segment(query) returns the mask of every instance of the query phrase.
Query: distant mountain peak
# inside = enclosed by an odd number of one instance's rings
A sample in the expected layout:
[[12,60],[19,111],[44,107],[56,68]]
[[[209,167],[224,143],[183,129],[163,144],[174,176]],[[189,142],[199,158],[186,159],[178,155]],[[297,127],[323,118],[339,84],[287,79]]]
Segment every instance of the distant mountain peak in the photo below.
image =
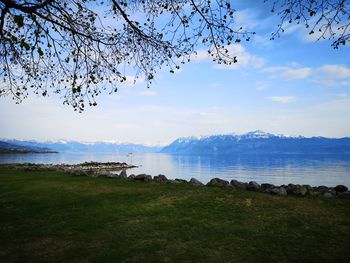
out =
[[279,137],[279,136],[269,133],[259,130],[255,130],[255,131],[248,132],[240,136],[241,137],[258,138],[264,138]]
[[176,140],[168,146],[164,147],[162,151],[166,153],[189,154],[244,154],[248,153],[279,154],[350,154],[350,138],[335,138],[315,137],[307,138],[302,136],[292,137],[294,136],[277,135],[259,130],[256,130],[239,135],[231,134],[194,137],[180,138]]

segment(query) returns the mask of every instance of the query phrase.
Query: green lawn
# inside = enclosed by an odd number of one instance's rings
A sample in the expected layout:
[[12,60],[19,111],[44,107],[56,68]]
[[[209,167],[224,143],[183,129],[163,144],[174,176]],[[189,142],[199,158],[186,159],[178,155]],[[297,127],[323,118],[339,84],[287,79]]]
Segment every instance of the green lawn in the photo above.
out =
[[0,168],[0,262],[179,262],[349,262],[350,252],[350,200],[317,198],[301,198],[290,196],[274,196],[267,194],[187,185],[161,184],[124,181],[119,179],[91,178],[50,171],[17,171]]

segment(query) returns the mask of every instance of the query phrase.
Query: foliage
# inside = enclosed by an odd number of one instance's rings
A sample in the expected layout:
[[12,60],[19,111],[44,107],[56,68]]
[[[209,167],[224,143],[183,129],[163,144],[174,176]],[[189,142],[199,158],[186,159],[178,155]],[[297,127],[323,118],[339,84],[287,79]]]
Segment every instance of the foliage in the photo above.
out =
[[229,1],[223,0],[214,1],[208,0],[98,0],[0,0],[1,15],[0,20],[0,77],[5,83],[0,89],[0,95],[9,95],[19,103],[33,91],[37,94],[47,96],[52,90],[64,97],[64,103],[72,105],[76,110],[83,111],[87,101],[91,107],[96,105],[95,97],[105,90],[116,93],[119,83],[127,81],[127,72],[131,70],[135,77],[134,82],[138,78],[145,78],[149,86],[159,68],[166,67],[173,73],[183,63],[189,62],[198,46],[206,48],[215,62],[226,64],[236,63],[237,59],[227,49],[228,45],[249,38],[250,33],[241,28],[233,29],[234,10]]
[[[297,24],[303,24],[309,31],[309,35],[314,35],[317,40],[329,39],[333,41],[332,46],[337,49],[341,45],[346,45],[350,39],[350,0],[274,0],[273,5],[272,12],[276,12],[280,16],[281,20],[277,30],[272,35],[272,39],[279,37],[281,32],[283,32],[288,24],[296,23]],[[264,0],[265,2],[270,0]]]

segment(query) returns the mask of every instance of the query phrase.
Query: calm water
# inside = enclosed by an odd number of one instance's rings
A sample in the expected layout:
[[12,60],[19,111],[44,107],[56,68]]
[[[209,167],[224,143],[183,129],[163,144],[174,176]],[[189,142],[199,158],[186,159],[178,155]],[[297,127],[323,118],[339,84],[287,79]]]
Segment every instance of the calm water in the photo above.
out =
[[254,180],[260,183],[270,183],[278,185],[291,183],[302,184],[334,186],[338,184],[344,184],[350,187],[350,156],[290,156],[292,155],[278,156],[273,155],[265,156],[248,155],[240,156],[190,156],[162,154],[134,154],[132,160],[128,157],[124,155],[103,154],[89,153],[80,154],[74,153],[61,153],[57,154],[0,154],[0,163],[28,162],[37,163],[68,163],[72,164],[88,161],[97,161],[102,162],[115,161],[131,163],[142,166],[128,171],[128,174],[135,173],[133,174],[145,173],[153,175],[163,174],[172,179],[178,178],[187,179],[194,177],[200,180],[204,183],[208,182],[211,178],[217,177],[228,180],[235,179],[246,182]]

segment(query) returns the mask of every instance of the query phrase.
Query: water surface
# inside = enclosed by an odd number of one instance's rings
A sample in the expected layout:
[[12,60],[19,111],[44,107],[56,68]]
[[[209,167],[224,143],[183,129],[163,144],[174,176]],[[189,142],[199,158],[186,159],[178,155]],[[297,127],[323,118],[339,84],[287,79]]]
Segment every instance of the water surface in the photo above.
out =
[[87,153],[60,153],[56,154],[0,154],[0,163],[21,163],[25,162],[38,163],[65,163],[74,164],[87,161],[108,162],[126,162],[141,166],[137,168],[129,170],[128,174],[135,173],[133,174],[146,173],[152,175],[164,174],[171,179],[180,178],[189,180],[192,176],[198,179],[204,183],[208,182],[211,178],[217,177],[228,180],[234,179],[245,182],[251,181],[255,181],[259,183],[270,183],[278,185],[291,183],[302,184],[334,186],[338,184],[342,184],[350,186],[350,156],[320,155],[247,155],[225,156],[192,156],[163,154],[159,153],[145,154],[134,154],[132,159],[123,154]]

